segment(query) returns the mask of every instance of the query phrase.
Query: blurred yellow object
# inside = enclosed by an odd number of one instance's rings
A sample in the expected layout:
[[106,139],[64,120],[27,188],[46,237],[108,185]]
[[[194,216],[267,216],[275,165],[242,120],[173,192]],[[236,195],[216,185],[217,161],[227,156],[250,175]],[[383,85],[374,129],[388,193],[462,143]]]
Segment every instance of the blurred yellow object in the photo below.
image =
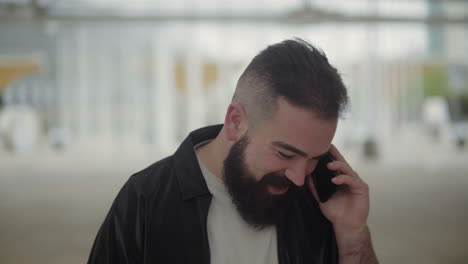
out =
[[30,62],[16,63],[8,65],[9,64],[4,64],[0,62],[0,93],[12,82],[22,77],[35,73],[39,72],[39,67],[36,63]]
[[218,68],[216,64],[212,63],[208,63],[203,65],[203,89],[206,91],[210,89],[213,84],[217,81],[218,77]]
[[[204,63],[199,67],[202,67],[201,71],[202,77],[202,88],[204,92],[209,91],[212,86],[218,79],[218,68],[216,64],[212,63]],[[186,72],[186,65],[180,62],[177,62],[174,69],[175,73],[175,79],[176,89],[181,92],[185,93],[187,88]]]

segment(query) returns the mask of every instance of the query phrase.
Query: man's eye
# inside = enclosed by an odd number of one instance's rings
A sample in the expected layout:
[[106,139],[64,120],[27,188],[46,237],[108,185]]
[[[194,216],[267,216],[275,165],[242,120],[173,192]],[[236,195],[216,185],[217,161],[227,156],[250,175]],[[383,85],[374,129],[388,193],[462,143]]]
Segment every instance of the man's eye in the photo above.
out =
[[287,155],[279,151],[278,152],[278,153],[282,158],[287,159],[291,159],[295,156],[291,155]]

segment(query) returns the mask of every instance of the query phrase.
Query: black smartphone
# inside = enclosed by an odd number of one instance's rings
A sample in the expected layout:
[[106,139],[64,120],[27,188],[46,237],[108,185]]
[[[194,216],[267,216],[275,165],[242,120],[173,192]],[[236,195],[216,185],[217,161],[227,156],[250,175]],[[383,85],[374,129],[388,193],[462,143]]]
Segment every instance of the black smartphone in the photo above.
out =
[[335,160],[333,156],[329,153],[325,154],[327,155],[322,156],[317,165],[315,169],[312,173],[311,176],[317,192],[319,199],[322,203],[328,201],[334,193],[338,191],[338,185],[334,184],[331,180],[335,176],[339,175],[338,171],[332,171],[327,168],[327,164]]

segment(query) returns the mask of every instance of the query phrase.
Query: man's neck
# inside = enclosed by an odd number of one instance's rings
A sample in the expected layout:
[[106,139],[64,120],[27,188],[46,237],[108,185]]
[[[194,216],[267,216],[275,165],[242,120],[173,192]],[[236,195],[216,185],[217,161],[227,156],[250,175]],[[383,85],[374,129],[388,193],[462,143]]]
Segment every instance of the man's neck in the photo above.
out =
[[199,159],[206,168],[217,177],[221,179],[223,174],[222,170],[223,166],[223,162],[225,157],[225,151],[223,150],[223,146],[222,142],[221,135],[218,135],[217,137],[207,144],[200,147],[195,150]]

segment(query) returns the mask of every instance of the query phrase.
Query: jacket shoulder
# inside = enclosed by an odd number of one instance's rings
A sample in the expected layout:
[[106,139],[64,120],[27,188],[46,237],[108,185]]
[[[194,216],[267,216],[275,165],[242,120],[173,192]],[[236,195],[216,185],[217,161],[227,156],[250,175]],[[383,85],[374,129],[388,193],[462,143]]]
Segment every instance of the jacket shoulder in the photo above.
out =
[[129,178],[128,182],[135,190],[138,194],[145,196],[150,196],[154,194],[159,190],[160,186],[166,183],[171,180],[173,173],[173,156],[169,156],[152,164],[146,168],[134,174]]

